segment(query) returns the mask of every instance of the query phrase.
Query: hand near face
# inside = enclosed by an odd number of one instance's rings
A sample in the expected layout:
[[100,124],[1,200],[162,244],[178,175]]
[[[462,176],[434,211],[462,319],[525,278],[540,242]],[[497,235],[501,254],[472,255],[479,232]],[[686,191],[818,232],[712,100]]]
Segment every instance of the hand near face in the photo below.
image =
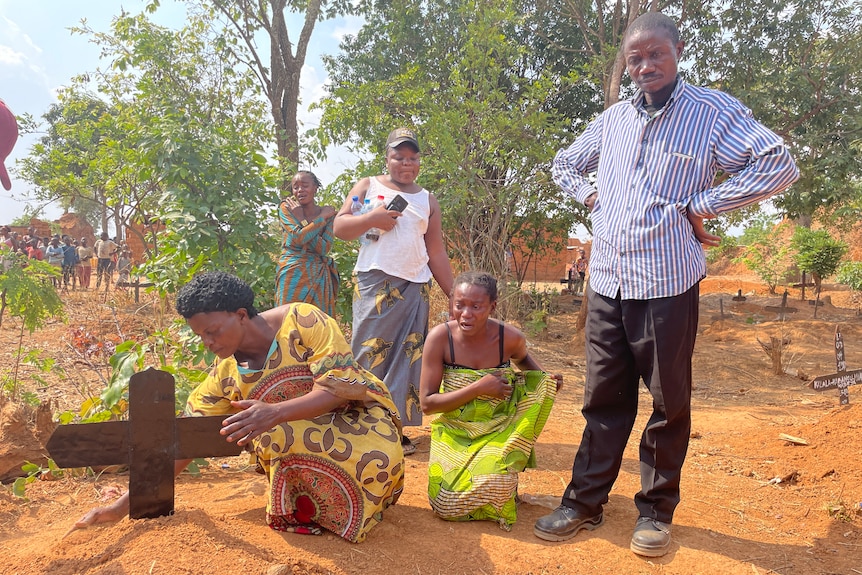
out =
[[292,196],[287,196],[289,197],[285,197],[283,201],[288,209],[289,210],[294,210],[300,206],[299,202]]

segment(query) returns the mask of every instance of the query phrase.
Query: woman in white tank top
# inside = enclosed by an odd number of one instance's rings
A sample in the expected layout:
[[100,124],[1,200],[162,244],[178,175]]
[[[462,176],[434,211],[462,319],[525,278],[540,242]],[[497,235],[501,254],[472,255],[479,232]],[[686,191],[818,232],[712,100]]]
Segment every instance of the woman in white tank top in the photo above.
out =
[[[352,351],[357,361],[383,381],[390,391],[405,426],[419,426],[422,422],[418,391],[422,348],[428,327],[428,305],[432,276],[447,296],[452,292],[453,276],[442,233],[440,206],[433,194],[415,183],[420,167],[420,149],[414,131],[400,127],[389,134],[386,149],[386,174],[361,179],[351,190],[334,221],[334,235],[344,240],[361,239],[373,227],[380,231],[376,239],[363,239],[354,272],[355,291],[353,304]],[[351,213],[352,199],[356,195],[361,202],[367,197],[373,201],[382,196],[384,205],[357,216]],[[386,209],[397,195],[407,201],[402,211]],[[406,455],[416,450],[405,435],[401,441]]]

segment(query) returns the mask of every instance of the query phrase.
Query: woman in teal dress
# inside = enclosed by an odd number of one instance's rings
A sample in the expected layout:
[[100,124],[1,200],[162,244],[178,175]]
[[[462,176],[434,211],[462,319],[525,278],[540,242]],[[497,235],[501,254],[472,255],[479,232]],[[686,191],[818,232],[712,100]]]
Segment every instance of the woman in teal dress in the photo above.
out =
[[333,222],[336,212],[332,207],[316,205],[315,195],[321,184],[317,177],[310,171],[299,171],[292,179],[292,197],[285,198],[280,205],[280,220],[283,232],[282,253],[278,263],[276,282],[276,306],[294,302],[305,302],[313,304],[330,316],[334,317],[339,278],[334,261],[329,255],[333,242]]
[[482,272],[466,272],[455,279],[451,306],[452,320],[433,328],[425,341],[420,384],[420,403],[424,414],[440,414],[431,422],[431,446],[428,469],[429,478],[428,493],[430,503],[436,515],[449,520],[492,520],[508,531],[515,521],[518,472],[535,465],[533,446],[549,416],[562,376],[545,374],[527,350],[525,336],[517,328],[489,318],[497,302],[497,285],[494,277]]

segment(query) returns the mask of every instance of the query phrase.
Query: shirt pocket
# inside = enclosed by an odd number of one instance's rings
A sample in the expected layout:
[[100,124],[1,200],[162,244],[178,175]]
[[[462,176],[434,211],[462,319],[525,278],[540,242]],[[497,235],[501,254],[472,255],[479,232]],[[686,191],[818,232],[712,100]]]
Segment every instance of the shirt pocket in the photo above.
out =
[[694,154],[686,151],[673,151],[664,153],[661,159],[657,179],[653,181],[652,193],[667,203],[674,204],[683,203],[687,204],[689,199],[696,189],[700,180],[699,171],[700,162]]

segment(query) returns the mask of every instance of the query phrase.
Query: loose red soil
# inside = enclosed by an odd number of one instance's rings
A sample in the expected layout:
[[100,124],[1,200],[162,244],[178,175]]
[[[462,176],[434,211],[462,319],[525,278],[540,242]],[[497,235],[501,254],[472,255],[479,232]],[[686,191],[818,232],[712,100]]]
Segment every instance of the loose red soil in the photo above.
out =
[[[12,496],[9,489],[0,490],[0,574],[249,574],[276,573],[303,574],[609,574],[861,574],[862,566],[862,385],[850,389],[850,406],[839,407],[837,391],[814,392],[806,385],[812,377],[836,371],[832,336],[839,325],[845,341],[847,369],[862,369],[862,321],[850,301],[850,293],[826,285],[832,303],[816,309],[792,290],[788,303],[799,310],[783,322],[764,308],[781,303],[751,276],[720,276],[703,281],[699,337],[694,358],[693,433],[682,482],[682,500],[674,519],[672,551],[663,558],[645,559],[631,554],[629,541],[637,513],[631,498],[639,487],[637,443],[650,409],[649,393],[642,391],[640,414],[607,508],[605,526],[563,543],[547,543],[533,536],[533,522],[555,505],[567,482],[583,424],[580,412],[584,367],[582,338],[574,329],[577,311],[573,296],[557,296],[547,332],[530,339],[531,351],[549,371],[563,373],[566,382],[536,448],[539,468],[522,473],[520,490],[534,504],[522,503],[517,524],[508,534],[489,522],[451,523],[434,517],[425,498],[429,427],[407,429],[418,445],[418,453],[408,458],[404,496],[363,544],[352,545],[331,534],[318,537],[273,532],[264,525],[265,480],[246,466],[244,458],[217,459],[198,478],[185,474],[177,480],[175,515],[151,520],[132,520],[64,535],[76,519],[93,506],[112,499],[128,484],[126,474],[103,474],[96,479],[66,475],[59,480],[33,482],[26,489],[27,502]],[[24,387],[52,401],[54,411],[77,408],[87,394],[101,390],[100,377],[72,347],[72,329],[82,326],[99,341],[123,339],[170,323],[172,314],[155,312],[156,300],[135,304],[128,294],[68,294],[70,323],[55,323],[24,339],[24,346],[57,358],[67,371],[64,379],[46,375],[47,385],[37,386],[31,367],[23,370]],[[7,317],[0,331],[0,367],[10,370],[18,334],[15,322]],[[787,373],[777,376],[759,343],[774,337],[790,340],[782,356]],[[2,412],[3,445],[17,444],[10,417]],[[796,445],[781,438],[781,433],[804,439],[809,445]],[[731,300],[740,290],[748,297],[743,303]]]

